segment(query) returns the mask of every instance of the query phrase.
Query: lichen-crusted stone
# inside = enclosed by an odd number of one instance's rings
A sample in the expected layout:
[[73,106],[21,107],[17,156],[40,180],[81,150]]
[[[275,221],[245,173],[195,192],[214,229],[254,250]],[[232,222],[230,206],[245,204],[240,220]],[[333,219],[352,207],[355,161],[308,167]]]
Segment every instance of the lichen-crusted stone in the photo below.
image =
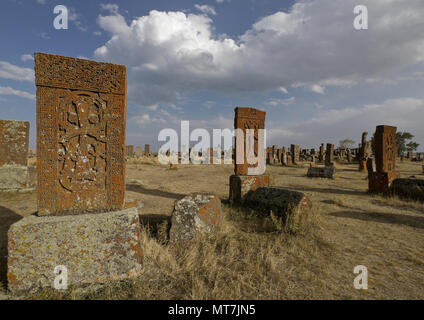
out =
[[27,164],[28,151],[29,135],[29,122],[18,121],[8,120],[0,120],[0,166],[9,165],[13,165],[26,166]]
[[390,188],[391,193],[400,197],[400,198],[417,201],[424,202],[424,179],[397,179],[393,181],[393,182]]
[[318,167],[310,166],[307,173],[307,177],[316,177],[333,179],[335,171],[335,167],[334,166],[324,167]]
[[18,190],[26,188],[30,188],[35,187],[34,180],[34,167],[21,166],[17,165],[9,165],[5,166],[0,166],[0,190]]
[[187,196],[180,200],[175,201],[174,208],[171,219],[170,240],[172,242],[182,241],[191,239],[198,233],[209,233],[222,225],[223,219],[223,214],[220,200],[216,195],[208,194],[195,193]]
[[141,263],[142,257],[140,242],[140,232],[139,215],[135,208],[100,214],[88,214],[76,216],[62,216],[42,217],[32,216],[24,218],[11,226],[8,233],[8,286],[10,291],[15,294],[24,293],[32,293],[42,288],[53,287],[55,277],[54,268],[60,265],[65,266],[68,271],[68,285],[74,285],[92,283],[102,283],[110,281],[137,277],[141,272],[142,267]]
[[243,202],[243,199],[249,191],[253,191],[260,187],[268,187],[270,183],[270,176],[261,176],[255,175],[251,176],[245,175],[231,175],[230,178],[230,192],[229,197],[230,201],[237,202]]
[[37,166],[38,212],[40,216],[121,210],[124,206],[125,192],[125,149],[126,107],[126,66],[45,54],[35,53],[35,77],[37,89]]
[[250,192],[245,197],[245,204],[249,207],[259,212],[268,214],[272,211],[274,215],[281,218],[285,218],[290,215],[295,214],[301,214],[311,209],[312,205],[308,196],[300,192],[278,187],[262,187]]

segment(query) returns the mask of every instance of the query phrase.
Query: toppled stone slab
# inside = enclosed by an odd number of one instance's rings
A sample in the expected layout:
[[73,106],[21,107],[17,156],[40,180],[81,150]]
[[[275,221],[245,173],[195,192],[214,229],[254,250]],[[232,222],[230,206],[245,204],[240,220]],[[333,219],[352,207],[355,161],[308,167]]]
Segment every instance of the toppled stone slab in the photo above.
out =
[[193,193],[180,200],[175,201],[174,208],[171,219],[170,240],[172,242],[176,242],[189,240],[196,236],[199,233],[209,233],[222,225],[223,219],[223,214],[220,200],[216,195],[210,194]]
[[391,194],[399,196],[401,198],[411,200],[424,202],[424,179],[397,179],[393,181],[393,182],[390,188]]
[[229,200],[235,202],[243,202],[244,197],[249,191],[253,191],[261,187],[268,187],[270,183],[270,176],[262,176],[254,175],[250,176],[246,175],[231,175],[230,178],[230,189]]
[[335,168],[334,166],[326,167],[318,167],[310,166],[307,173],[307,177],[315,177],[332,179],[334,178]]
[[8,165],[0,167],[0,190],[19,190],[29,188],[34,188],[36,184],[36,171],[35,167],[31,167],[16,165]]
[[308,211],[313,207],[310,198],[305,194],[300,192],[278,187],[262,187],[248,193],[245,198],[245,204],[249,207],[261,213],[270,214],[271,210],[275,216],[284,219],[288,216],[302,214]]
[[97,214],[88,214],[76,216],[60,216],[42,217],[32,216],[24,218],[11,226],[8,233],[8,288],[14,294],[31,294],[42,288],[54,287],[54,282],[57,275],[54,271],[57,266],[65,266],[68,273],[68,286],[72,285],[100,283],[137,277],[142,271],[142,254],[140,240],[140,227],[138,211],[134,208],[119,211]]

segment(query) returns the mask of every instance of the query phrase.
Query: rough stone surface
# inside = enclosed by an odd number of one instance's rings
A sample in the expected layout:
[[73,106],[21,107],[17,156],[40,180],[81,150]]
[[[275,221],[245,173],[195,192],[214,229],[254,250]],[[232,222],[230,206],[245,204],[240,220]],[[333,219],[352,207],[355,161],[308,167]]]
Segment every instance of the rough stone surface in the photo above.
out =
[[0,166],[0,190],[18,190],[28,188],[35,188],[36,182],[36,167],[31,167],[15,165],[10,165],[6,166]]
[[[235,165],[235,175],[247,175],[249,166],[253,168],[258,166],[258,164],[248,164],[247,160],[246,147],[246,139],[247,141],[246,130],[249,129],[254,129],[255,143],[254,148],[255,156],[258,156],[258,135],[259,129],[265,129],[265,120],[266,112],[257,109],[251,108],[247,108],[237,107],[235,110],[234,128],[243,130],[244,136],[244,152],[243,159],[238,159],[236,151]],[[236,140],[236,149],[237,151],[237,138]]]
[[335,168],[334,166],[324,167],[320,167],[310,166],[308,170],[307,175],[309,177],[316,177],[333,179],[334,178]]
[[391,193],[400,197],[401,198],[409,200],[424,202],[424,179],[395,179],[391,185],[390,188]]
[[396,144],[396,127],[382,125],[377,127],[374,135],[375,143],[375,168],[374,168],[372,159],[368,157],[367,163],[369,188],[368,192],[375,193],[384,193],[388,192],[393,181],[401,176],[395,169],[395,164],[397,151]]
[[216,195],[208,194],[194,193],[187,196],[180,200],[175,201],[174,208],[171,219],[170,240],[172,242],[176,242],[189,240],[196,236],[199,233],[209,233],[222,225],[223,219],[223,213],[221,207],[221,201]]
[[11,226],[8,233],[8,286],[10,291],[15,294],[35,292],[42,288],[53,287],[55,277],[58,276],[54,272],[55,267],[61,265],[66,267],[68,272],[68,285],[74,285],[92,283],[100,283],[137,277],[141,272],[142,253],[140,243],[140,233],[139,216],[137,210],[134,208],[121,211],[98,214],[90,214],[75,216],[45,217],[32,216],[24,218]]
[[303,193],[283,188],[275,187],[262,187],[248,193],[245,198],[245,204],[249,207],[263,213],[268,214],[272,211],[274,215],[283,219],[290,215],[297,214],[301,214],[311,209],[312,205],[309,197]]
[[45,54],[35,53],[35,73],[37,89],[37,129],[38,211],[39,215],[58,215],[87,212],[118,210],[123,209],[125,194],[125,145],[126,101],[126,68],[123,66]]
[[26,166],[27,164],[28,153],[29,133],[29,122],[18,121],[0,120],[0,167],[5,165],[9,165]]
[[265,175],[261,176],[234,175],[230,176],[230,189],[229,200],[235,202],[243,202],[245,195],[250,191],[256,190],[257,188],[264,187],[268,187],[270,183],[270,177]]
[[150,156],[150,145],[149,144],[145,144],[145,156]]

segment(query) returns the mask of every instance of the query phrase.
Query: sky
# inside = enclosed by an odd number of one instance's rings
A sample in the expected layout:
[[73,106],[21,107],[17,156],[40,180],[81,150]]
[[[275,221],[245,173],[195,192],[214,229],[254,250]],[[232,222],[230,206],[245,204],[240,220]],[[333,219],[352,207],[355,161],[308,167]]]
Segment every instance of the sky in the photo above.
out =
[[[0,6],[0,119],[30,121],[30,147],[36,147],[36,111],[33,52],[41,52],[127,65],[128,82],[127,109],[127,145],[144,146],[147,142],[155,152],[163,142],[158,141],[159,132],[166,128],[175,128],[179,133],[181,121],[189,119],[191,131],[197,128],[212,129],[233,128],[234,107],[248,106],[266,111],[267,145],[287,146],[298,143],[303,148],[316,148],[322,143],[339,144],[339,140],[350,139],[359,144],[363,130],[372,135],[377,125],[394,125],[401,131],[411,132],[420,146],[418,151],[424,151],[424,0],[282,0],[278,1],[264,0],[154,0],[91,1],[69,0],[2,0]],[[53,22],[57,15],[53,11],[58,4],[68,7],[68,30],[55,30]],[[355,30],[353,22],[356,17],[354,9],[359,3],[368,9],[368,30]]]

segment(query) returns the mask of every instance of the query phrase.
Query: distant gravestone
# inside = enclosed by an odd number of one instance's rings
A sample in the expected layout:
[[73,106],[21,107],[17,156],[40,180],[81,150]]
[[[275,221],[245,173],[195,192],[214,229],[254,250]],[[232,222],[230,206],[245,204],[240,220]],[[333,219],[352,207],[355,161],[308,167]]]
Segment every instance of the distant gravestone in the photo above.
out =
[[28,167],[27,164],[29,151],[28,147],[30,122],[7,120],[0,120],[0,190],[15,190],[33,187],[35,182],[34,171],[35,173],[35,167]]
[[374,193],[388,192],[391,185],[394,180],[400,177],[400,173],[396,171],[396,165],[395,167],[397,153],[396,140],[396,127],[382,125],[377,127],[374,135],[375,147],[375,169],[373,166],[373,162],[371,158],[368,158],[367,163],[369,187],[369,192]]
[[263,175],[249,175],[249,168],[254,168],[258,167],[258,163],[254,164],[249,164],[247,160],[246,144],[247,140],[246,129],[254,129],[255,142],[254,147],[254,152],[256,155],[266,157],[265,150],[259,150],[258,138],[259,129],[265,129],[265,120],[266,112],[252,108],[247,108],[237,107],[235,111],[234,128],[242,130],[243,134],[243,141],[236,141],[236,151],[238,143],[243,143],[244,147],[244,152],[241,154],[235,153],[235,175],[230,176],[230,191],[229,198],[231,201],[240,202],[249,191],[254,190],[262,186],[269,186],[269,176]]
[[136,148],[135,155],[136,153],[136,157],[142,157],[143,155],[143,151],[141,147],[139,146],[137,146]]
[[327,147],[325,157],[325,166],[331,166],[335,163],[333,163],[334,159],[334,144],[328,143],[327,142]]
[[291,150],[292,162],[294,165],[298,164],[298,163],[300,160],[300,146],[298,145],[292,144],[291,146]]
[[134,155],[134,146],[132,145],[127,145],[126,148],[126,155],[128,158],[132,158]]
[[150,156],[150,145],[149,144],[145,144],[145,156]]

